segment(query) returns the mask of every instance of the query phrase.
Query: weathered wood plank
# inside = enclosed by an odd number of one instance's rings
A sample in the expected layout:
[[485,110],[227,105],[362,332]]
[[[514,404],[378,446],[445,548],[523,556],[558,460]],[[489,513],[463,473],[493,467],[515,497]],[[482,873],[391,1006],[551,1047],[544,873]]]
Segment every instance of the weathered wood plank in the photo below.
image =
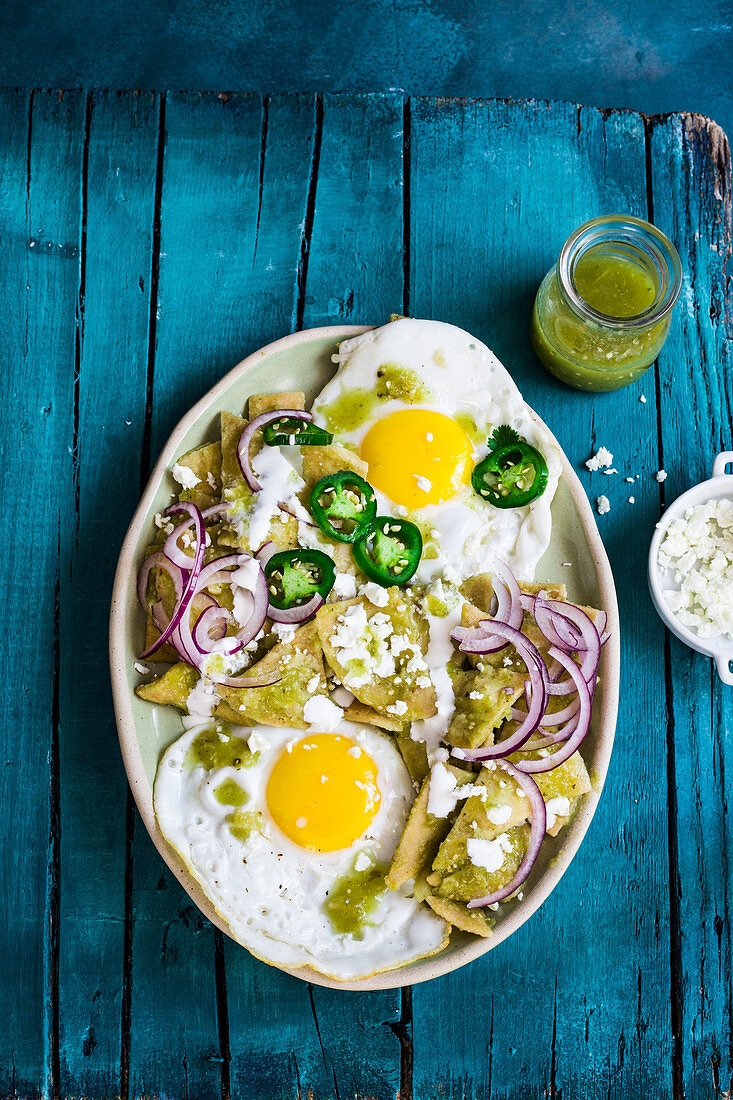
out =
[[[611,447],[620,473],[615,479],[583,474],[592,496],[606,491],[614,504],[601,528],[618,579],[624,647],[625,686],[613,763],[596,820],[574,865],[544,907],[512,939],[469,968],[414,990],[415,1097],[521,1097],[546,1095],[597,1096],[668,1095],[671,1087],[667,873],[666,831],[664,754],[635,731],[664,727],[662,632],[647,601],[643,600],[645,539],[636,532],[652,530],[657,506],[655,420],[652,386],[646,382],[615,394],[589,396],[561,386],[543,372],[529,348],[529,316],[536,287],[571,230],[588,217],[612,210],[646,214],[644,136],[639,117],[576,109],[566,104],[476,104],[460,109],[450,103],[414,101],[412,111],[411,240],[412,314],[449,318],[485,339],[512,371],[529,399],[556,433],[571,459],[579,464],[598,443]],[[622,476],[642,475],[630,494]],[[650,391],[648,404],[638,402],[642,389]]]
[[[270,105],[260,235],[267,224],[267,254],[279,258],[277,266],[286,267],[295,242],[284,237],[280,220],[272,216],[278,202],[279,180],[300,178],[302,191],[298,210],[306,233],[297,284],[299,291],[294,304],[294,319],[307,327],[371,317],[371,301],[384,317],[401,303],[401,100],[349,96],[337,101],[327,98],[317,111],[305,159],[306,143],[287,141],[285,135],[293,130],[293,99]],[[308,986],[260,963],[230,942],[225,945],[232,1097],[265,1099],[311,1095],[319,1099],[360,1095],[392,1100],[400,1085],[400,1047],[390,1025],[399,1018],[399,992],[355,995]],[[251,292],[255,293],[257,273],[253,272]]]
[[4,912],[0,988],[4,1025],[0,1032],[0,1092],[34,1096],[55,1084],[58,1057],[56,987],[58,916],[58,707],[59,635],[56,622],[60,577],[59,546],[66,548],[74,520],[74,391],[76,311],[79,280],[80,187],[84,125],[84,95],[3,94],[0,115],[0,234],[3,246],[2,312],[3,316],[3,499],[12,504],[15,528],[23,537],[11,539],[0,578],[0,599],[20,618],[3,635],[3,667],[12,670],[2,699],[0,801],[3,808],[1,845],[8,857],[3,885]]
[[[716,1097],[733,1089],[733,1038],[731,921],[733,824],[728,813],[730,778],[733,773],[733,748],[729,734],[733,719],[729,689],[723,687],[709,661],[670,637],[668,693],[675,712],[667,733],[674,750],[673,775],[677,787],[672,824],[675,900],[679,915],[679,961],[674,1006],[680,1030],[679,1086],[689,1098]],[[669,475],[662,488],[666,503],[697,482],[709,478],[716,452],[731,449],[733,391],[730,337],[731,306],[725,267],[731,252],[731,189],[730,156],[726,138],[716,125],[698,116],[673,116],[653,126],[650,146],[655,222],[677,242],[684,268],[684,283],[675,323],[659,363],[662,456]]]
[[125,864],[125,806],[127,787],[120,760],[109,689],[105,635],[112,581],[118,550],[129,518],[137,502],[146,402],[148,303],[158,125],[157,96],[100,93],[88,98],[87,154],[82,184],[84,225],[80,258],[83,275],[79,311],[78,427],[75,454],[77,505],[75,520],[65,538],[59,611],[61,663],[60,696],[60,763],[61,897],[59,939],[60,1094],[113,1095],[119,1091],[120,1076]]

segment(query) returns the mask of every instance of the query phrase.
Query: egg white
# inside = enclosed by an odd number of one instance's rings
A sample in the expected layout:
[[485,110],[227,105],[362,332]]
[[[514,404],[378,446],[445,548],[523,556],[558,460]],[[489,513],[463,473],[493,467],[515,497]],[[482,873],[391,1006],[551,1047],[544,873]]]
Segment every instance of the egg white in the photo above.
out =
[[[363,852],[373,861],[389,863],[402,832],[415,792],[403,762],[390,737],[343,720],[335,731],[351,737],[376,763],[381,800],[378,813],[360,838],[350,848],[331,853],[317,853],[300,847],[284,836],[270,816],[265,794],[270,772],[283,749],[306,736],[308,731],[258,726],[253,736],[260,755],[255,764],[237,769],[226,767],[207,772],[200,764],[190,768],[185,759],[195,737],[212,723],[192,727],[167,749],[160,762],[154,786],[154,808],[161,831],[228,926],[232,937],[264,961],[287,967],[309,966],[339,980],[355,979],[400,966],[441,950],[447,939],[447,926],[405,891],[384,891],[360,938],[335,932],[321,906],[337,879],[352,870],[356,859]],[[233,837],[226,819],[233,809],[214,798],[214,790],[226,779],[234,779],[250,796],[243,810],[262,813],[262,829],[243,841]],[[247,740],[253,731],[235,727],[226,731]]]
[[[484,441],[499,424],[508,424],[544,454],[548,468],[548,484],[543,495],[526,507],[500,510],[480,498],[468,484],[444,504],[428,504],[415,513],[429,530],[437,532],[438,557],[423,557],[414,582],[426,584],[438,577],[457,585],[465,578],[489,570],[493,554],[508,564],[520,579],[532,581],[537,563],[549,544],[551,529],[551,504],[561,472],[560,452],[545,430],[534,421],[513,379],[487,346],[462,329],[437,321],[404,318],[342,342],[334,359],[339,365],[338,372],[313,401],[314,420],[326,424],[325,409],[343,394],[357,389],[375,393],[379,387],[378,370],[387,363],[416,372],[431,398],[415,406],[396,399],[381,399],[359,428],[340,430],[335,438],[358,448],[375,422],[403,408],[424,408],[450,416],[469,414]],[[378,493],[380,512],[399,516],[401,510],[382,493]],[[489,452],[488,441],[474,447],[475,464]]]

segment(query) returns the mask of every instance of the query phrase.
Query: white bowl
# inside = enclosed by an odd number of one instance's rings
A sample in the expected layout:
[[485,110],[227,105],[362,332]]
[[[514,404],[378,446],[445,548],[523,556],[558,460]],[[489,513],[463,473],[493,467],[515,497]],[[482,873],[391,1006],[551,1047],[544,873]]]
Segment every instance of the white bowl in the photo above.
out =
[[680,518],[688,508],[714,499],[723,498],[733,499],[733,475],[726,472],[727,465],[733,464],[733,451],[718,453],[714,461],[711,478],[692,487],[677,498],[665,511],[657,526],[650,545],[648,564],[648,575],[650,591],[656,610],[669,629],[682,641],[691,648],[712,658],[715,662],[719,676],[725,684],[733,686],[733,673],[730,668],[733,657],[733,641],[722,636],[702,638],[679,621],[665,599],[664,590],[675,585],[670,572],[660,569],[658,562],[658,553],[661,542],[673,520]]

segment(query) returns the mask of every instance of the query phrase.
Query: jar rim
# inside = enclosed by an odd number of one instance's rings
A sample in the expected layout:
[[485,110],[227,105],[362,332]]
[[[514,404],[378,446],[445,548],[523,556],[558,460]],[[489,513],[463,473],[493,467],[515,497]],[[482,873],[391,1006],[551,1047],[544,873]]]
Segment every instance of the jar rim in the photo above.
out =
[[[676,248],[665,234],[650,222],[632,215],[605,215],[585,222],[569,237],[563,246],[557,265],[558,281],[569,306],[581,319],[592,321],[603,328],[623,331],[649,327],[661,321],[668,315],[678,299],[682,283],[681,263]],[[574,272],[578,261],[591,247],[605,241],[626,243],[642,251],[655,267],[659,276],[659,287],[653,303],[640,313],[625,317],[615,317],[597,310],[582,298],[575,283]]]

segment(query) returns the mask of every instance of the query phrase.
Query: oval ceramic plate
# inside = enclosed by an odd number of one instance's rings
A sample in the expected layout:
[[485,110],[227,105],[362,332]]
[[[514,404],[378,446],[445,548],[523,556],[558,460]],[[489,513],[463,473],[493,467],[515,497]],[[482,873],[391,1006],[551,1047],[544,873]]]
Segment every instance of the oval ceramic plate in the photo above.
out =
[[[136,579],[153,524],[153,516],[171,503],[174,486],[168,471],[179,455],[217,436],[218,414],[224,409],[241,414],[249,394],[282,390],[305,390],[308,405],[335,371],[331,358],[339,341],[364,331],[366,327],[342,326],[311,330],[290,335],[258,351],[236,366],[183,417],[164,447],[124,541],[115,578],[110,619],[110,659],[115,712],[123,758],[131,788],[144,823],[158,851],[195,903],[211,922],[228,934],[229,930],[160,833],[153,811],[152,788],[158,760],[163,750],[183,732],[180,720],[173,708],[153,706],[135,697],[134,688],[139,678],[133,666],[144,636],[144,616],[136,598]],[[583,752],[595,788],[581,802],[573,821],[556,840],[547,840],[520,902],[509,903],[497,914],[494,935],[485,940],[454,931],[449,946],[439,955],[390,972],[353,982],[337,982],[305,967],[287,972],[315,984],[351,989],[391,988],[424,981],[444,974],[471,961],[505,940],[529,918],[554,888],[576,854],[597,805],[611,755],[617,711],[619,680],[619,634],[617,602],[611,569],[586,496],[573,469],[563,455],[563,476],[552,506],[553,530],[551,545],[538,566],[536,579],[563,579],[573,601],[606,609],[611,638],[604,650],[590,733]]]

